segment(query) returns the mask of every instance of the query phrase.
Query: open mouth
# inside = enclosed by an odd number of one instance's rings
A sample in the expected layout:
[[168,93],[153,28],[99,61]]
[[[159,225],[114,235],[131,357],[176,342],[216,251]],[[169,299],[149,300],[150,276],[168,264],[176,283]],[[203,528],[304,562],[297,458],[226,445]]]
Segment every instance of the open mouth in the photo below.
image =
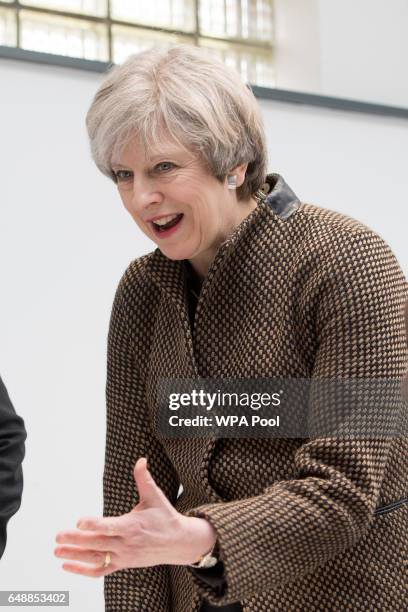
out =
[[156,222],[152,222],[153,230],[154,228],[155,233],[162,236],[170,234],[170,230],[174,230],[179,224],[184,215],[182,212],[166,223],[160,225]]

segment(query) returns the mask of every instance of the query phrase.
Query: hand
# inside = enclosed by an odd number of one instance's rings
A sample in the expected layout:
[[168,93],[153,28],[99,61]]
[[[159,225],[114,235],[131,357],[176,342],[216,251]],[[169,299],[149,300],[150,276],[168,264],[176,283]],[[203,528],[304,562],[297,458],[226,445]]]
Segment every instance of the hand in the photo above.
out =
[[[204,519],[186,516],[178,512],[155,482],[147,468],[146,458],[139,458],[134,469],[134,476],[139,495],[139,502],[130,512],[118,517],[89,517],[80,519],[77,524],[78,529],[61,532],[56,536],[56,541],[63,546],[57,546],[54,552],[56,556],[72,560],[77,562],[63,564],[63,569],[75,573],[92,577],[104,576],[125,568],[149,567],[161,564],[172,564],[183,565],[193,563],[203,554],[210,550],[216,539],[216,532],[209,522]],[[107,551],[112,559],[107,568],[102,567]]]

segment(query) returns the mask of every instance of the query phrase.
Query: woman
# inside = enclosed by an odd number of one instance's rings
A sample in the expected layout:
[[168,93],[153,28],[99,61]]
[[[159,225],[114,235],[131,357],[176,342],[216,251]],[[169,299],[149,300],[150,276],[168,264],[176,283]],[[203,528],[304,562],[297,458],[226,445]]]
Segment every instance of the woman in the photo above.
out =
[[[89,576],[105,576],[106,609],[111,612],[224,610],[229,611],[398,609],[406,593],[402,557],[406,556],[408,479],[405,465],[408,447],[406,438],[339,439],[335,437],[262,439],[162,437],[157,432],[157,389],[161,379],[192,378],[401,378],[406,364],[403,317],[406,282],[392,252],[379,236],[352,218],[300,201],[279,174],[266,174],[266,145],[259,108],[254,97],[236,73],[197,48],[178,46],[166,51],[156,49],[137,54],[110,72],[96,94],[86,119],[93,157],[99,169],[116,183],[122,202],[139,227],[159,248],[129,264],[119,284],[113,306],[108,339],[107,438],[104,480],[104,518],[83,518],[77,530],[59,533],[57,555],[71,560],[63,568]],[[320,417],[337,407],[310,400],[309,410]]]

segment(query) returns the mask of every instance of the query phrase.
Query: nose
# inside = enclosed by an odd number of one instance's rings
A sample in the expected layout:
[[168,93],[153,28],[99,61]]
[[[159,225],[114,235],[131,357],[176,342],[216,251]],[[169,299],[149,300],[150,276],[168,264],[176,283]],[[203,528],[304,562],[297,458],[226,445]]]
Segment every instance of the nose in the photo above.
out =
[[133,212],[139,215],[144,220],[154,215],[158,206],[164,201],[164,195],[158,188],[156,181],[140,177],[135,176],[133,183],[133,191],[130,204]]

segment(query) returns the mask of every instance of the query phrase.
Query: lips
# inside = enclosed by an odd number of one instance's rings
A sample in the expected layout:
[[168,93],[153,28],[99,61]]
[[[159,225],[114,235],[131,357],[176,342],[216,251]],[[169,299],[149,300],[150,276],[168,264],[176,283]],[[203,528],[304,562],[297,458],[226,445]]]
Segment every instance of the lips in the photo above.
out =
[[164,225],[161,226],[154,222],[151,222],[155,235],[156,235],[162,238],[174,233],[179,226],[182,219],[184,215],[180,213],[173,219]]

